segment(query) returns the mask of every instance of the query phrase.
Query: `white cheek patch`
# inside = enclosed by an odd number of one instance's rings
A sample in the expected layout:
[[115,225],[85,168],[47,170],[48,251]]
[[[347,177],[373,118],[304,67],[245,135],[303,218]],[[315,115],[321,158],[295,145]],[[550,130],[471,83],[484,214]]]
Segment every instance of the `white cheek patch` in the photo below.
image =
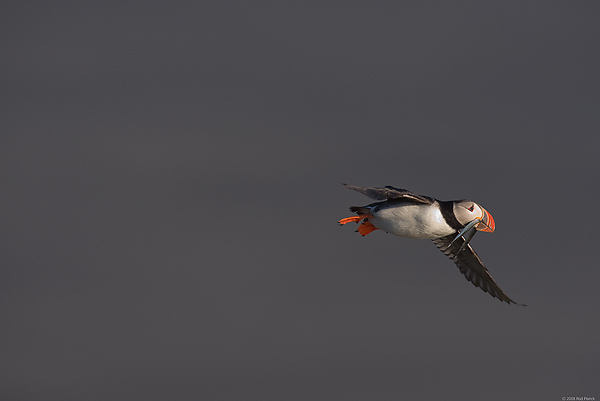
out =
[[466,224],[473,220],[473,213],[471,212],[463,206],[459,205],[455,205],[454,209],[454,213],[456,218],[460,224]]

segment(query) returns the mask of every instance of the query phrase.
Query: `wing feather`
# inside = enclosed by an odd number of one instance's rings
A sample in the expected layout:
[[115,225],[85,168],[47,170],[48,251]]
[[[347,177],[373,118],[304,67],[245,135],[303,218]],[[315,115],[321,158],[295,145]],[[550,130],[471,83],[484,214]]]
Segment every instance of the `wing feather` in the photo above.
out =
[[451,245],[450,244],[456,235],[454,234],[436,239],[433,239],[434,244],[449,258],[455,263],[461,272],[472,284],[493,296],[501,301],[509,303],[516,303],[503,292],[493,278],[478,256],[469,244],[459,253],[457,252],[465,241],[462,237],[458,239]]
[[348,188],[359,192],[371,198],[378,200],[404,199],[413,201],[417,203],[427,204],[431,204],[435,201],[432,198],[415,194],[405,189],[397,188],[392,186],[378,187],[371,187],[365,188],[347,184],[341,184]]

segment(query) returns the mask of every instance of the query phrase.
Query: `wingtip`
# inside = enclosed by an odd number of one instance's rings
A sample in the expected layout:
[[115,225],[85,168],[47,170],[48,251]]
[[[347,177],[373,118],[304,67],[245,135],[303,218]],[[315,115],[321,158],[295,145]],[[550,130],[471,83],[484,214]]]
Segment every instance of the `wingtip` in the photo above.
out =
[[510,305],[511,304],[515,304],[517,306],[522,306],[526,307],[528,305],[524,304],[518,303],[514,301],[508,297],[505,298],[507,299],[498,298],[501,302],[505,302]]

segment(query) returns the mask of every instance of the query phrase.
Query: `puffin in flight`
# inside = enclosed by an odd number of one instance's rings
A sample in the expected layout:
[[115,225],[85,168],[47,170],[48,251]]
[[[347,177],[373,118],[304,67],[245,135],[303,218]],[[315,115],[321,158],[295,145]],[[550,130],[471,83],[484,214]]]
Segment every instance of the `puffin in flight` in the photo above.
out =
[[358,215],[339,220],[340,226],[352,222],[360,223],[357,231],[364,236],[378,229],[402,237],[422,239],[431,239],[440,250],[456,264],[467,280],[499,300],[509,304],[516,303],[501,290],[469,243],[477,231],[493,232],[496,224],[490,213],[476,203],[468,200],[442,201],[426,196],[418,195],[403,189],[390,186],[365,188],[351,185],[343,184],[347,188],[357,191],[378,201],[365,206],[353,206],[349,209]]

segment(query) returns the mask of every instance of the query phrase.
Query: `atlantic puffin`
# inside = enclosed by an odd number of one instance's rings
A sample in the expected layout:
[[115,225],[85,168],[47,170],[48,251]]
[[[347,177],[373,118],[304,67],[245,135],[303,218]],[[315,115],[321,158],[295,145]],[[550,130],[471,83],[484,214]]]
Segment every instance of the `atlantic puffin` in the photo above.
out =
[[350,189],[355,190],[378,201],[364,206],[353,206],[349,209],[358,215],[339,220],[340,226],[352,222],[359,223],[358,232],[364,236],[378,229],[402,237],[421,239],[431,239],[438,248],[457,265],[468,281],[503,302],[517,304],[501,290],[469,243],[477,231],[490,232],[495,231],[495,223],[491,214],[478,204],[467,200],[443,201],[427,196],[417,195],[407,190],[391,186],[366,188],[345,184],[341,184]]

